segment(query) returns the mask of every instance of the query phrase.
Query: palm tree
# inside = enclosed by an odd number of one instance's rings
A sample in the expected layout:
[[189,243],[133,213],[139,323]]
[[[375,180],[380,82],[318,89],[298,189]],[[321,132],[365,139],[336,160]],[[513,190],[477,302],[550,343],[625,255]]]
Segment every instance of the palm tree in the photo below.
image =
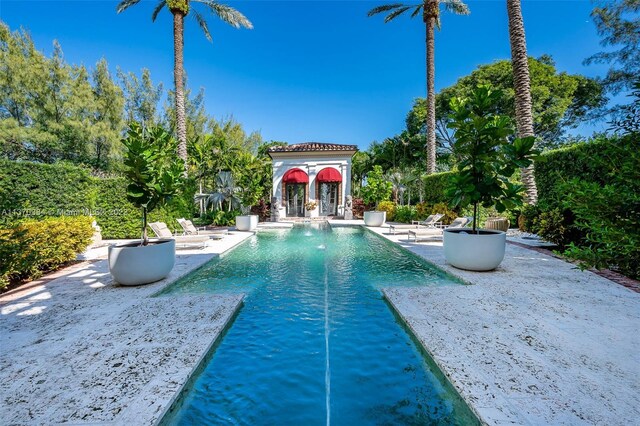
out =
[[367,13],[369,17],[385,12],[391,12],[383,19],[386,24],[411,9],[411,18],[416,17],[421,11],[426,30],[426,55],[427,105],[426,123],[427,139],[426,145],[427,155],[427,174],[436,173],[436,138],[435,107],[435,63],[434,59],[435,41],[435,27],[440,28],[440,3],[444,6],[446,10],[461,15],[470,14],[468,6],[460,0],[424,0],[422,4],[412,5],[398,3],[379,6],[372,9]]
[[[186,121],[184,90],[183,42],[184,24],[184,18],[191,12],[207,39],[212,41],[207,22],[202,14],[197,10],[190,8],[191,3],[201,3],[213,14],[217,16],[223,21],[237,28],[243,27],[249,29],[253,28],[251,22],[241,13],[235,9],[212,0],[160,0],[152,14],[152,21],[155,21],[161,10],[166,6],[173,15],[174,53],[174,73],[176,120],[176,130],[178,141],[178,155],[184,162],[186,171],[187,167],[187,144]],[[142,0],[122,0],[115,9],[120,13],[132,6],[137,4]]]
[[[515,111],[518,137],[525,137],[534,136],[532,105],[528,59],[526,47],[526,40],[520,0],[507,0],[507,6],[512,63],[515,95]],[[534,175],[534,169],[533,165],[521,169],[521,177],[525,190],[524,198],[526,203],[534,205],[537,201],[537,190]]]

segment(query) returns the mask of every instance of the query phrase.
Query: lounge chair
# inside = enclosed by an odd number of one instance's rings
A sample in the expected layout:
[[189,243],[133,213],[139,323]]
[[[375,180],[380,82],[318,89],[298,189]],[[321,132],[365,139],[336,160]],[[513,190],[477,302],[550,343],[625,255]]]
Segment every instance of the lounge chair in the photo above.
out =
[[206,227],[195,227],[191,221],[183,218],[176,219],[184,231],[184,235],[210,235],[208,236],[224,235],[228,234],[228,229],[210,230],[206,230]]
[[449,228],[462,228],[466,226],[469,222],[469,217],[458,217],[449,225],[445,225],[445,226],[422,229],[410,230],[409,229],[407,239],[409,242],[412,234],[416,243],[420,240],[426,240],[437,239],[441,238],[443,234],[443,230]]
[[400,233],[399,231],[415,230],[423,228],[429,228],[427,229],[435,228],[442,225],[439,221],[445,215],[441,214],[432,214],[423,221],[412,221],[412,224],[394,225],[389,225],[389,234],[395,235],[396,233]]
[[173,235],[164,222],[154,222],[149,224],[150,229],[151,228],[158,238],[170,238],[176,240],[176,248],[204,248],[207,241],[210,241],[210,236],[198,235],[177,236]]

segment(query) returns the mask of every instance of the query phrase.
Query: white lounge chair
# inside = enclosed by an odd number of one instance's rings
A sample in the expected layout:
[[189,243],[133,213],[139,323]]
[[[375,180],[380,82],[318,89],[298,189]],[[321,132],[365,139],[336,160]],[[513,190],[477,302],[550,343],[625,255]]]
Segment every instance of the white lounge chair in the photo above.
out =
[[445,225],[440,227],[436,227],[423,229],[409,230],[408,233],[407,239],[409,242],[412,234],[416,243],[420,240],[428,240],[437,239],[441,238],[443,234],[443,230],[449,228],[462,228],[466,226],[469,222],[469,217],[458,217],[449,225]]
[[412,224],[408,224],[392,225],[389,226],[389,234],[394,235],[397,233],[401,233],[400,231],[406,232],[406,231],[419,229],[424,228],[428,229],[435,228],[442,225],[440,219],[445,216],[442,214],[432,214],[423,221],[412,221]]
[[204,248],[207,241],[211,240],[209,236],[192,235],[180,236],[173,235],[164,222],[153,222],[148,224],[158,238],[170,238],[176,240],[176,248]]
[[183,218],[176,219],[184,231],[184,235],[199,235],[220,236],[228,234],[228,229],[210,230],[206,230],[206,227],[195,227],[191,220]]

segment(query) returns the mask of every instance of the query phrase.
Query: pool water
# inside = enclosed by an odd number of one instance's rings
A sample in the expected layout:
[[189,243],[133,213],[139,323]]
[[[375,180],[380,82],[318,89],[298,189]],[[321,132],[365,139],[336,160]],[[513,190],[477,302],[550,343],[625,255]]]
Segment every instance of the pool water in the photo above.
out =
[[330,229],[297,226],[292,229],[261,232],[228,254],[211,262],[168,288],[161,296],[168,297],[173,293],[246,293],[244,306],[211,357],[175,407],[164,419],[165,424],[190,425],[213,424],[261,425],[374,425],[419,424],[458,425],[478,424],[477,420],[440,372],[419,349],[383,298],[380,287],[460,285],[419,258],[360,228],[347,227]]

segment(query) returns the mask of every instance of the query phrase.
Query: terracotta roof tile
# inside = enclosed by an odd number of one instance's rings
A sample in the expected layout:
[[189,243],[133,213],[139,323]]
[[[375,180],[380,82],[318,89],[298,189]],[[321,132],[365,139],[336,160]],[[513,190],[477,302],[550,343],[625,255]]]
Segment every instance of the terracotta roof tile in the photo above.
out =
[[295,152],[318,151],[357,151],[358,149],[357,145],[349,145],[325,143],[313,142],[308,142],[304,143],[301,143],[284,146],[278,146],[270,147],[267,152]]

